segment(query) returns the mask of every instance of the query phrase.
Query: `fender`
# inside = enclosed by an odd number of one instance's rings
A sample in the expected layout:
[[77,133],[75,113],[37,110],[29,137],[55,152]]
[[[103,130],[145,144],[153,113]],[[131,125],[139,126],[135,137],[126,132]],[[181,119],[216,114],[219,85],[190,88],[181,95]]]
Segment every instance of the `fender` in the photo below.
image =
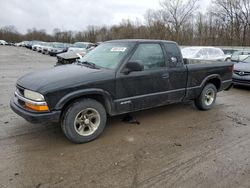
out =
[[211,74],[213,75],[210,75],[204,78],[200,86],[201,86],[202,89],[208,81],[215,78],[220,80],[220,87],[222,82],[220,75],[216,74]]
[[61,110],[66,104],[72,100],[77,99],[75,98],[83,97],[87,95],[91,95],[96,94],[100,95],[104,98],[105,104],[104,104],[106,109],[108,113],[109,114],[113,114],[112,111],[114,110],[114,106],[112,97],[111,97],[110,93],[104,90],[96,88],[93,88],[89,89],[84,89],[76,91],[73,92],[66,95],[58,101],[58,102],[55,107],[56,110]]
[[200,85],[195,86],[191,87],[188,87],[186,91],[185,97],[183,98],[183,102],[184,101],[196,98],[198,96],[199,96],[202,91],[202,90],[208,81],[215,78],[220,80],[220,87],[222,82],[222,81],[220,76],[217,74],[213,74],[211,75],[210,75],[204,78]]

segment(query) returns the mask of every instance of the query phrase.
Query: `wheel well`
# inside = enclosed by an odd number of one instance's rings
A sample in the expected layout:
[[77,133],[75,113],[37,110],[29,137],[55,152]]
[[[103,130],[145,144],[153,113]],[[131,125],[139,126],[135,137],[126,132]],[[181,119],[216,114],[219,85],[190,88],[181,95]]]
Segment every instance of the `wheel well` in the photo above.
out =
[[107,103],[105,101],[104,96],[103,96],[100,94],[88,94],[86,95],[80,96],[72,99],[70,100],[63,106],[62,111],[62,112],[66,111],[64,110],[68,108],[67,107],[75,101],[88,98],[93,99],[99,102],[103,105],[106,110],[107,113],[109,113],[109,109]]
[[205,83],[208,84],[206,83],[210,83],[214,85],[216,85],[214,86],[218,89],[216,90],[220,90],[221,86],[221,82],[219,78],[213,78],[209,80]]

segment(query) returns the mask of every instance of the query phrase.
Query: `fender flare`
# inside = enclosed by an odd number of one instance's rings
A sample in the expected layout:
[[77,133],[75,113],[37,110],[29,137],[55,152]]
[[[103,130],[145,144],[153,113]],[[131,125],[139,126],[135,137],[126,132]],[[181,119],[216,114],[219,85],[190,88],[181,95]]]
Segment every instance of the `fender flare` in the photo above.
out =
[[104,90],[96,88],[93,88],[89,89],[84,89],[76,91],[69,93],[60,99],[55,106],[56,111],[57,110],[59,110],[63,109],[66,104],[71,101],[78,98],[83,97],[87,95],[96,95],[94,94],[100,95],[103,97],[105,104],[103,104],[105,108],[107,111],[107,113],[111,114],[112,111],[114,106],[112,101],[113,101],[112,97],[111,97],[110,93]]
[[[204,88],[207,82],[212,79],[216,79],[215,78],[219,80],[220,82],[220,86],[221,88],[222,81],[220,75],[216,74],[211,74],[213,75],[210,75],[204,78],[201,84],[201,87]],[[217,89],[220,90],[220,88]]]

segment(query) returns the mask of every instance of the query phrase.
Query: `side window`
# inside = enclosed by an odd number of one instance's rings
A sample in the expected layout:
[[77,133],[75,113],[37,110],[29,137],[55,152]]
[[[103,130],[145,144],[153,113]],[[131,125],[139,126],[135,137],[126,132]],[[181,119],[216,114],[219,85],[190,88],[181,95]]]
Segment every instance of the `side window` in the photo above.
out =
[[214,49],[212,48],[208,48],[208,50],[209,54],[208,52],[209,57],[211,57],[218,56],[218,52]]
[[[164,45],[166,50],[168,61],[169,63],[170,61],[170,65],[171,67],[182,66],[182,60],[181,53],[179,49],[176,44],[172,43],[165,43]],[[172,57],[173,58],[177,59],[177,63],[173,63],[172,61]]]
[[205,52],[202,48],[201,50],[198,51],[200,52],[198,52],[196,57],[199,58],[204,58],[205,54]]
[[144,66],[144,70],[152,69],[156,69],[161,67],[165,67],[165,61],[164,57],[163,52],[160,45],[158,44],[139,44],[135,52],[132,56],[130,60],[131,61],[137,61],[143,64]]
[[202,52],[203,58],[207,58],[209,55],[209,49],[202,49]]

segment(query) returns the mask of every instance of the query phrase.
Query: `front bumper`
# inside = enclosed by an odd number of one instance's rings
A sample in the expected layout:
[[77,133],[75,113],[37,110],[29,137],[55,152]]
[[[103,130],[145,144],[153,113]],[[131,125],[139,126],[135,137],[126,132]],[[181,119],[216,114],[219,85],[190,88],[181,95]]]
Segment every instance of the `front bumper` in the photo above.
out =
[[59,122],[60,120],[61,111],[54,111],[41,113],[37,112],[31,112],[26,110],[17,104],[15,102],[15,97],[11,99],[10,104],[11,109],[17,114],[22,117],[28,121],[32,123],[36,123],[53,122]]
[[250,86],[250,81],[249,80],[237,79],[233,79],[233,84],[236,85],[249,86]]
[[236,75],[238,74],[233,74],[233,84],[235,85],[250,86],[250,76],[248,75],[242,76]]

